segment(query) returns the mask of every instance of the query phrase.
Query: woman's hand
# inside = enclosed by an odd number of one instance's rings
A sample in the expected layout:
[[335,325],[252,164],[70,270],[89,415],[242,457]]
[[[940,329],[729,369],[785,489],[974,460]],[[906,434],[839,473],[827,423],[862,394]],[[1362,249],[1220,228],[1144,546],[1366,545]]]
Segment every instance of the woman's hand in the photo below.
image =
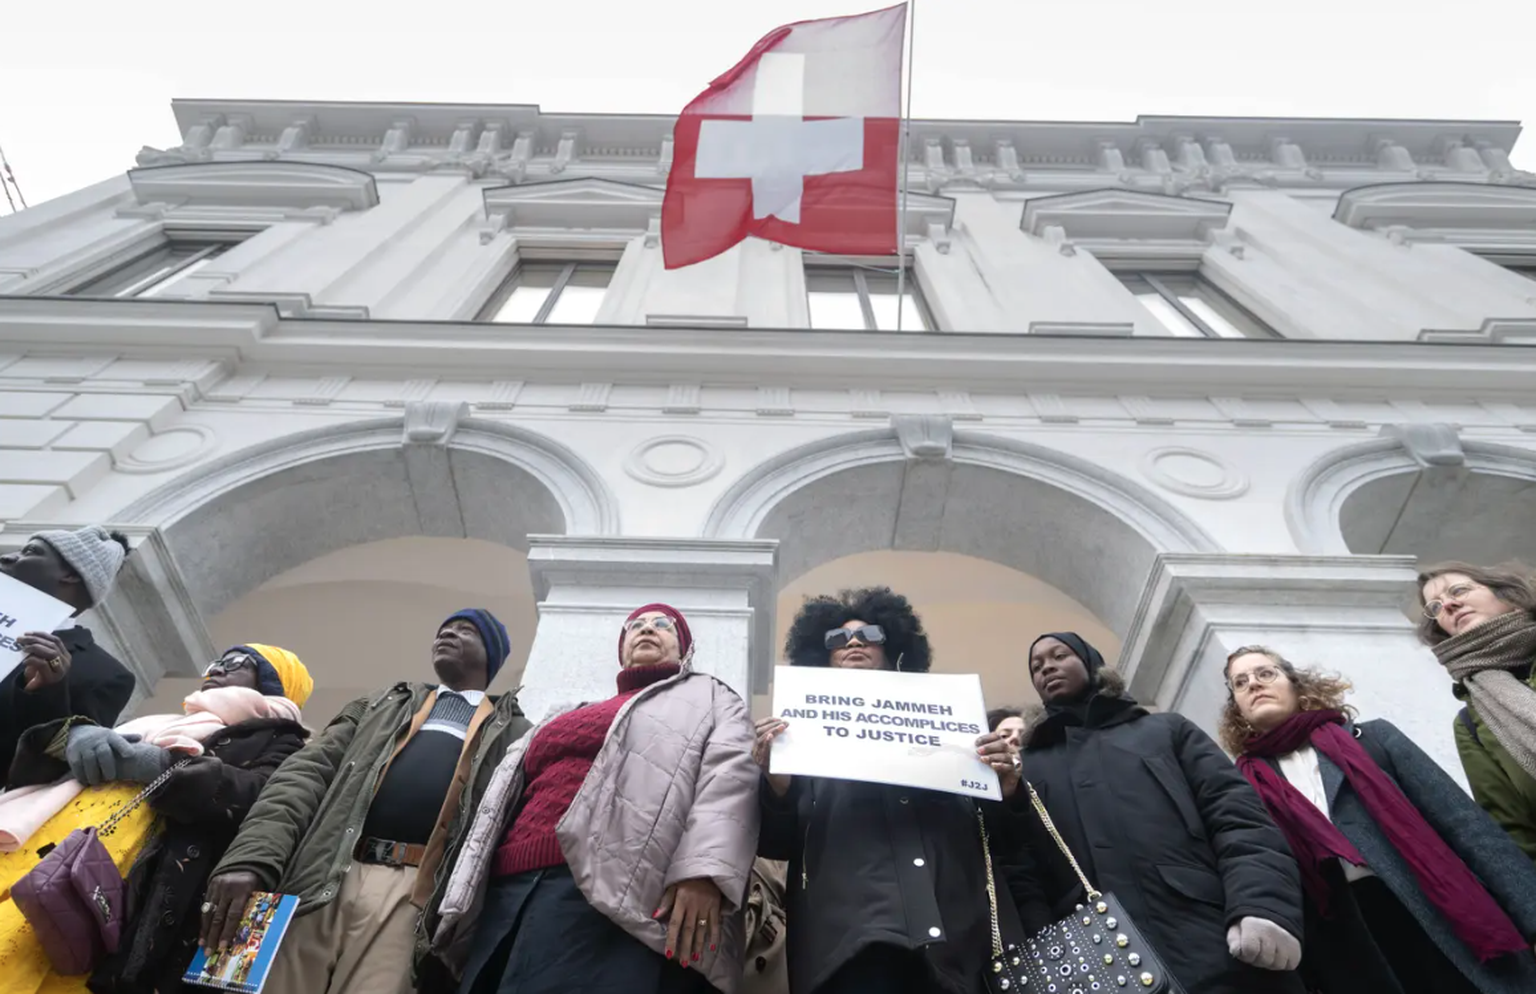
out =
[[996,732],[988,732],[977,738],[977,755],[997,772],[999,779],[1003,798],[1011,798],[1017,790],[1022,780],[1022,762],[1018,751],[1007,739],[1004,733]]
[[675,958],[684,968],[699,960],[705,951],[716,952],[719,941],[722,894],[710,878],[696,878],[674,884],[666,890],[662,903],[653,917],[659,919],[670,914],[667,927],[666,954],[668,959]]
[[755,721],[755,737],[752,753],[753,758],[761,768],[775,794],[781,798],[788,792],[791,781],[790,775],[776,775],[769,772],[771,747],[773,740],[788,727],[788,723],[779,717],[766,717]]

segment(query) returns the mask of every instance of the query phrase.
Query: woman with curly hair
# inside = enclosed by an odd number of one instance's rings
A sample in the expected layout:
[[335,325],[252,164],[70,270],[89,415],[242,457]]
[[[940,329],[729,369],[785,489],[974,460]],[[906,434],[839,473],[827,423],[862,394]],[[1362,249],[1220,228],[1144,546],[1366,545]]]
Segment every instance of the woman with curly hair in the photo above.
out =
[[1271,649],[1254,645],[1234,651],[1225,665],[1229,696],[1219,727],[1222,739],[1280,827],[1300,865],[1306,900],[1306,952],[1301,972],[1320,994],[1367,991],[1383,994],[1512,994],[1536,990],[1536,960],[1530,945],[1536,933],[1536,871],[1521,851],[1433,760],[1390,723],[1379,719],[1354,724],[1355,712],[1344,702],[1349,683],[1313,670],[1297,668]]
[[1423,616],[1417,632],[1455,681],[1453,693],[1466,704],[1453,725],[1456,743],[1474,797],[1532,860],[1536,862],[1536,665],[1536,575],[1519,563],[1490,568],[1449,561],[1427,568],[1418,577],[1418,597]]
[[[1094,647],[1074,632],[1039,635],[1028,651],[1030,678],[1044,705],[1044,717],[1027,732],[1023,756],[1025,775],[1038,791],[1058,830],[1096,888],[1115,893],[1183,990],[1193,994],[1301,994],[1302,983],[1294,971],[1301,958],[1302,902],[1297,866],[1255,792],[1211,738],[1186,717],[1175,713],[1151,713],[1124,692],[1124,684]],[[1053,851],[1039,859],[1045,889],[1058,918],[1085,900],[1080,883],[1063,857]]]
[[[1015,810],[1009,803],[981,802],[960,795],[867,782],[769,774],[770,743],[788,726],[780,717],[759,720],[754,755],[762,768],[760,856],[789,861],[788,956],[791,994],[979,994],[991,944],[985,856],[977,817],[978,803],[987,823],[995,864],[1027,868],[1028,859],[1012,841],[1020,835]],[[932,663],[928,638],[908,600],[887,588],[876,587],[809,599],[795,619],[786,640],[785,655],[791,665],[927,673]],[[998,771],[1005,798],[1020,798],[1017,753],[999,732],[985,732],[978,738],[978,754]],[[1006,930],[1022,938],[1021,913],[1033,930],[1046,924],[1044,905],[1036,899],[1023,909],[1006,900],[998,902]]]

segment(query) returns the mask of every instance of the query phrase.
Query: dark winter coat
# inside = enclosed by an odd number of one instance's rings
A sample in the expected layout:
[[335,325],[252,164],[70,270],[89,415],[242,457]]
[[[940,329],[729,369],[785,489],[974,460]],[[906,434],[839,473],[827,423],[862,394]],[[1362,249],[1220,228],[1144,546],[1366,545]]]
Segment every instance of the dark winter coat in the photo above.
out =
[[[179,979],[192,958],[201,921],[200,909],[209,876],[274,770],[302,747],[309,733],[300,723],[279,719],[255,719],[230,726],[204,743],[205,752],[173,772],[147,802],[161,818],[160,827],[132,867],[126,882],[127,913],[118,951],[100,964],[87,983],[97,994],[165,994],[184,990]],[[34,727],[23,739],[13,766],[19,785],[51,783],[70,772],[57,747],[66,722],[58,721]]]
[[[1095,696],[1084,715],[1059,711],[1033,726],[1023,754],[1025,776],[1034,784],[1054,822],[1094,886],[1115,895],[1188,994],[1301,994],[1299,976],[1250,967],[1231,957],[1225,940],[1228,927],[1249,916],[1270,920],[1299,938],[1304,934],[1300,874],[1284,839],[1250,784],[1208,735],[1176,713],[1151,714],[1126,697]],[[1085,898],[1075,875],[1036,820],[1035,856],[1042,886],[1059,919]]]
[[[765,781],[760,788],[762,815],[759,855],[789,862],[787,901],[789,988],[795,994],[811,994],[862,949],[879,943],[922,952],[943,990],[964,994],[980,991],[982,971],[991,952],[990,918],[977,802],[959,795],[862,782],[796,777],[784,798],[777,797]],[[1034,869],[1027,854],[1019,849],[1027,824],[1017,806],[983,802],[995,863]],[[1022,926],[1006,885],[998,888],[1004,930],[1015,940],[1046,923],[1043,899],[1022,913],[1033,920]]]
[[18,787],[22,784],[9,778],[19,739],[30,728],[73,716],[83,717],[103,727],[113,727],[128,703],[135,685],[134,677],[116,658],[96,644],[90,630],[78,626],[55,632],[70,653],[72,663],[66,679],[31,692],[25,690],[26,677],[24,667],[19,666],[0,680],[0,771],[6,771],[8,784]]
[[[1376,720],[1361,723],[1355,731],[1361,744],[1447,844],[1460,856],[1527,939],[1536,942],[1536,869],[1517,845],[1509,838],[1439,765],[1388,721]],[[1337,766],[1319,752],[1317,756],[1333,824],[1359,851],[1374,872],[1448,958],[1483,994],[1515,994],[1536,991],[1536,956],[1529,951],[1483,964],[1467,949],[1438,910],[1424,896],[1408,864],[1388,840]],[[1306,951],[1302,971],[1310,977],[1324,978],[1318,989],[1330,993],[1361,989],[1363,963],[1358,947],[1316,941]],[[1309,906],[1308,925],[1315,932],[1339,927],[1336,922],[1322,921]]]

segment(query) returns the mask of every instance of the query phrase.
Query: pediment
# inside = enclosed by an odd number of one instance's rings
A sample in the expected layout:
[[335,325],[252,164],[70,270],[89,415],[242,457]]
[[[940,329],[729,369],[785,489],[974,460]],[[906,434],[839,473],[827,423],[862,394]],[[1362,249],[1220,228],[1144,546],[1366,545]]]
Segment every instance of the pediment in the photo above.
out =
[[247,162],[207,162],[134,168],[127,175],[139,204],[166,203],[181,207],[244,207],[300,209],[326,207],[344,210],[359,210],[378,205],[379,199],[374,177],[366,171],[317,163],[281,161],[255,161]]
[[487,189],[483,194],[487,218],[505,216],[507,227],[568,228],[645,231],[651,219],[659,216],[664,196],[663,188],[590,177],[520,184]]
[[1047,227],[1055,226],[1063,229],[1067,238],[1073,240],[1118,239],[1176,241],[1203,241],[1209,231],[1224,227],[1232,210],[1231,203],[1110,188],[1034,198],[1025,202],[1021,228],[1032,235],[1041,236]]
[[1349,227],[1368,230],[1394,226],[1417,228],[1496,229],[1518,229],[1536,226],[1536,188],[1461,182],[1416,182],[1410,183],[1376,184],[1350,189],[1340,196],[1333,218]]

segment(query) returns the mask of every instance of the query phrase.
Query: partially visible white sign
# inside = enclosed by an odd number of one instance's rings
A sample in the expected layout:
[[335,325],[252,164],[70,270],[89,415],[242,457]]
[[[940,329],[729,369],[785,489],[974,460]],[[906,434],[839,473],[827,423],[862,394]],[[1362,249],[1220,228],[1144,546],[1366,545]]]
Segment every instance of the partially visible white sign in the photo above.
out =
[[976,738],[986,731],[985,707],[979,676],[780,666],[774,676],[773,713],[789,725],[774,741],[769,764],[772,772],[892,784],[1001,800],[1001,790],[996,772],[976,755]]
[[73,614],[73,607],[0,572],[0,680],[6,676],[21,663],[25,656],[17,644],[19,637],[30,632],[51,632]]

